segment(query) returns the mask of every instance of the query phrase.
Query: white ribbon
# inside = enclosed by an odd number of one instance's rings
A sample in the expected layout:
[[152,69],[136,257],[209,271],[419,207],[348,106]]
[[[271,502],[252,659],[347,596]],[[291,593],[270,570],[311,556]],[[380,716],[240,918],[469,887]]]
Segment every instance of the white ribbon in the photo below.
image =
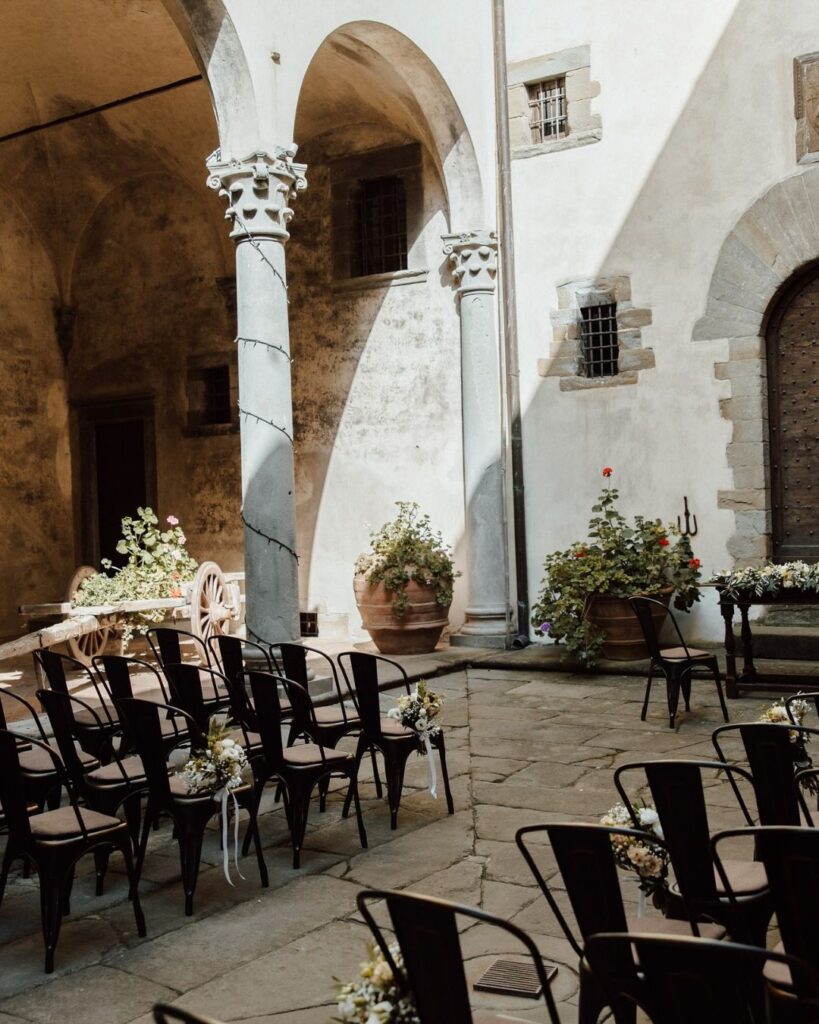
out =
[[229,862],[228,823],[228,799],[232,798],[234,809],[234,863],[238,876],[244,880],[239,867],[238,853],[239,843],[239,808],[234,792],[225,787],[214,794],[214,798],[219,800],[221,805],[223,861],[223,871],[228,884],[233,885],[230,877]]
[[638,901],[638,910],[637,914],[638,918],[643,918],[647,916],[647,908],[646,893],[641,886],[638,891],[639,892]]
[[429,734],[425,732],[423,735],[423,741],[426,751],[429,769],[430,779],[429,791],[433,798],[437,799],[437,775]]

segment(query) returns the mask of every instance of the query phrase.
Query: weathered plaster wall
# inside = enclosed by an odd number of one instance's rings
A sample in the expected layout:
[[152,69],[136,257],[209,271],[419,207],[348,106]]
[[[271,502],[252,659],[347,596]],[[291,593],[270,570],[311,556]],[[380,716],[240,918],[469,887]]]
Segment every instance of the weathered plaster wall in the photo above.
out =
[[0,637],[13,636],[19,632],[18,604],[60,600],[72,570],[71,479],[68,439],[65,370],[56,339],[53,309],[58,297],[52,266],[34,230],[8,194],[3,194],[3,226],[0,235],[0,437],[3,446],[0,461],[0,577]]
[[235,361],[234,328],[216,281],[233,269],[225,265],[220,242],[221,219],[204,189],[198,194],[185,183],[166,174],[146,176],[113,191],[97,209],[84,234],[76,257],[72,299],[77,311],[69,370],[71,399],[74,403],[148,395],[155,396],[157,483],[160,515],[176,514],[184,526],[192,553],[200,560],[213,559],[229,572],[242,569],[238,432],[217,436],[187,436],[186,362],[189,356],[223,352],[225,361]]
[[[351,588],[355,556],[367,548],[369,531],[393,516],[395,500],[417,500],[449,543],[457,545],[463,530],[463,488],[461,443],[459,327],[454,295],[442,251],[441,236],[447,229],[444,195],[428,157],[423,158],[424,218],[409,265],[429,269],[425,280],[357,290],[334,287],[330,241],[330,177],[327,163],[311,163],[308,168],[309,188],[299,199],[288,245],[288,269],[293,366],[299,549],[301,556],[301,594],[307,610],[318,610],[322,637],[343,636],[361,629]],[[454,629],[463,618],[459,601],[450,615]]]

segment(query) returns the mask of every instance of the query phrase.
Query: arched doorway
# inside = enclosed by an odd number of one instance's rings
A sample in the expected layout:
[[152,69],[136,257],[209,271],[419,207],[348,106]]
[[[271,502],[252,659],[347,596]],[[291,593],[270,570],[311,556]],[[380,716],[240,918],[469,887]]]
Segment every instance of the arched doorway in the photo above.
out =
[[767,353],[772,523],[772,554],[776,561],[819,559],[819,300],[819,261],[798,272],[785,287],[773,306],[766,334]]

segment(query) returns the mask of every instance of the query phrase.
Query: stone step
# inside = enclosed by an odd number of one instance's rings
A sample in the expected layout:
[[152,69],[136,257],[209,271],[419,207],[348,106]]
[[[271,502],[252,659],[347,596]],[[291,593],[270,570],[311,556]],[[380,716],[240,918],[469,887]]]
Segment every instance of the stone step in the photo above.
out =
[[819,627],[819,606],[803,604],[797,605],[780,605],[767,605],[757,621],[760,625],[789,627],[802,626],[814,626]]
[[[819,626],[803,625],[775,625],[763,624],[758,620],[752,627],[754,659],[760,658],[783,660],[815,660],[819,663]],[[737,640],[737,654],[741,653],[740,627],[735,625],[734,633]]]

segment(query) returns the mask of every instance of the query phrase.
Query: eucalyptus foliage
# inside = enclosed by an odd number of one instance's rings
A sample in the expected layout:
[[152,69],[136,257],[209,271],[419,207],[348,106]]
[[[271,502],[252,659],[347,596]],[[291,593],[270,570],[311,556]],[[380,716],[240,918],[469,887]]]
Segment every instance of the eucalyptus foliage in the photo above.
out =
[[358,556],[354,572],[374,584],[382,583],[392,594],[392,607],[395,614],[402,617],[409,606],[407,587],[410,581],[433,587],[437,604],[447,608],[452,601],[454,580],[460,573],[455,572],[449,547],[445,545],[441,533],[433,533],[428,515],[420,513],[419,505],[414,502],[397,502],[398,514],[393,521],[385,524],[377,531],[371,533],[371,552]]
[[[533,610],[532,623],[542,635],[565,643],[566,649],[587,667],[593,664],[603,644],[605,634],[586,617],[590,598],[596,594],[625,598],[641,595],[653,596],[670,587],[676,589],[675,608],[688,611],[699,598],[699,560],[693,557],[689,541],[675,526],[635,515],[631,524],[615,506],[620,493],[607,483],[593,507],[588,527],[588,542],[577,541],[568,548],[548,555],[544,563],[545,574],[537,603]],[[602,473],[608,480],[613,471],[607,467]]]
[[[85,579],[73,596],[72,605],[76,607],[115,605],[128,601],[182,597],[182,584],[192,580],[198,564],[186,550],[186,537],[174,515],[166,519],[167,529],[160,529],[158,518],[152,509],[139,507],[135,518],[122,518],[122,537],[117,545],[117,552],[128,556],[126,564],[120,568],[107,559],[102,560],[103,571]],[[164,609],[128,614],[124,616],[123,639],[127,645],[135,632],[145,633],[150,626],[162,621],[167,613]]]

